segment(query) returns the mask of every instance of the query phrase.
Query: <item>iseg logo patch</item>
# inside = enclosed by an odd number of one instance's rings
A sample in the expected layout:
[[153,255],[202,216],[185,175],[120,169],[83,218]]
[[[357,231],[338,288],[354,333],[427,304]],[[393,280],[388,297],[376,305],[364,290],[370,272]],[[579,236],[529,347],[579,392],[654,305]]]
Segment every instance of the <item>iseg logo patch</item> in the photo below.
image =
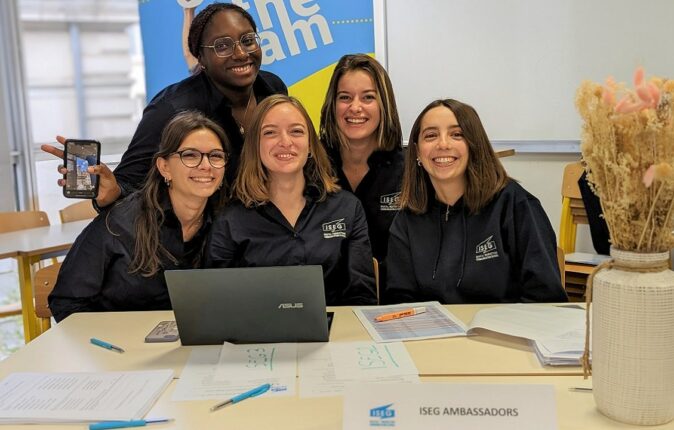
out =
[[330,221],[322,224],[322,230],[324,238],[334,238],[339,237],[346,238],[346,223],[344,222],[344,218],[336,220]]
[[377,427],[395,427],[395,409],[392,409],[393,403],[381,406],[370,409],[369,413],[370,417],[370,426]]
[[481,242],[476,246],[476,261],[482,261],[499,257],[499,255],[495,241],[493,239],[493,235],[487,238]]
[[395,192],[397,193],[393,193],[380,196],[380,211],[396,211],[400,209],[400,192]]

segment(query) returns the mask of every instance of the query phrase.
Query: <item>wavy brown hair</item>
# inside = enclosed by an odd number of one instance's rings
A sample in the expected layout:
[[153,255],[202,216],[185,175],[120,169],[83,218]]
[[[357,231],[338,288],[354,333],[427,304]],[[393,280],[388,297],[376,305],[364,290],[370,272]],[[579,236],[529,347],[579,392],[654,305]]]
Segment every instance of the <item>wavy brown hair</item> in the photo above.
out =
[[[164,212],[161,206],[160,197],[166,193],[164,179],[157,166],[157,159],[166,157],[178,150],[185,138],[194,131],[207,129],[216,134],[226,154],[230,155],[230,146],[229,141],[223,129],[216,123],[200,112],[194,111],[186,111],[177,114],[165,127],[162,132],[159,148],[153,159],[152,166],[140,191],[141,209],[135,221],[135,242],[133,258],[129,266],[129,273],[140,273],[144,276],[149,277],[154,275],[160,270],[163,257],[177,263],[176,258],[161,244],[160,235],[161,227],[165,220]],[[222,187],[211,196],[207,206],[216,211],[227,202],[229,192],[224,174]]]
[[442,106],[453,112],[463,133],[468,150],[468,160],[465,173],[466,187],[463,198],[466,206],[472,214],[477,213],[491,201],[495,195],[503,189],[510,179],[501,163],[496,155],[478,114],[472,106],[453,99],[441,99],[432,102],[424,108],[414,122],[410,135],[408,149],[405,160],[405,164],[401,194],[401,208],[406,208],[414,213],[421,214],[427,212],[429,200],[433,198],[435,192],[429,176],[425,169],[417,164],[418,152],[418,143],[420,135],[422,121],[426,113],[431,109]]
[[261,129],[264,118],[273,107],[285,103],[290,104],[300,112],[307,126],[310,158],[308,158],[303,170],[306,183],[312,185],[318,189],[320,194],[319,201],[325,200],[328,193],[334,193],[340,189],[332,173],[327,153],[318,140],[315,129],[307,112],[300,102],[294,97],[279,94],[268,97],[258,104],[253,114],[250,130],[246,135],[241,155],[239,169],[233,187],[233,195],[241,201],[247,207],[264,204],[269,201],[269,176],[267,168],[262,164],[260,153],[260,145]]
[[338,62],[332,75],[321,111],[320,126],[320,138],[324,145],[337,150],[339,146],[348,148],[348,141],[337,125],[336,113],[337,93],[339,81],[346,73],[354,71],[363,71],[370,76],[375,85],[377,102],[380,110],[380,121],[377,131],[377,150],[388,151],[402,148],[402,132],[392,85],[386,70],[373,58],[364,54],[352,54],[342,56]]

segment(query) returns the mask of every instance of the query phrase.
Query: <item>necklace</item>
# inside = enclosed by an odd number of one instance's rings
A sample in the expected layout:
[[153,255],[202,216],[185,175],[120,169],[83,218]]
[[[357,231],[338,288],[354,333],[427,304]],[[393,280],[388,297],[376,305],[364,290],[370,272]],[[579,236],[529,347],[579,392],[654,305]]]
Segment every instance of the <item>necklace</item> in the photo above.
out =
[[253,89],[251,87],[251,89],[246,107],[245,111],[244,112],[244,116],[242,122],[238,122],[240,134],[243,136],[245,135],[245,130],[244,125],[246,122],[248,112],[252,98],[253,93]]

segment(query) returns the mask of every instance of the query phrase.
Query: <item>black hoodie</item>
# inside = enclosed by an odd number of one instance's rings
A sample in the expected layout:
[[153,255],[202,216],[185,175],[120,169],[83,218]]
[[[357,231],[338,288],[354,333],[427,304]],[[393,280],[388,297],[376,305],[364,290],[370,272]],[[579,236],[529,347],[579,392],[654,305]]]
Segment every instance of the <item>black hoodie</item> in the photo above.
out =
[[384,299],[391,303],[436,300],[445,304],[514,302],[567,302],[567,296],[562,286],[556,254],[556,238],[550,223],[539,201],[513,180],[478,213],[471,215],[461,199],[452,207],[433,199],[426,214],[416,215],[407,210],[400,211],[391,227],[388,248],[388,283]]

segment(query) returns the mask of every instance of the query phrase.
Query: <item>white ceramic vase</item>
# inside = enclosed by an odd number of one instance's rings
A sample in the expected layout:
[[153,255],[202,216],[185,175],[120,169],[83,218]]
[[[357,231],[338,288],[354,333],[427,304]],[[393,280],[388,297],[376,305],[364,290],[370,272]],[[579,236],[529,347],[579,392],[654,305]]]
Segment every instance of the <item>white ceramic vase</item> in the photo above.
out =
[[641,425],[658,425],[674,420],[674,272],[661,266],[669,265],[670,253],[639,253],[622,251],[612,248],[611,253],[615,266],[608,269],[602,269],[594,276],[592,297],[592,374],[594,399],[599,410],[610,418],[627,423]]

